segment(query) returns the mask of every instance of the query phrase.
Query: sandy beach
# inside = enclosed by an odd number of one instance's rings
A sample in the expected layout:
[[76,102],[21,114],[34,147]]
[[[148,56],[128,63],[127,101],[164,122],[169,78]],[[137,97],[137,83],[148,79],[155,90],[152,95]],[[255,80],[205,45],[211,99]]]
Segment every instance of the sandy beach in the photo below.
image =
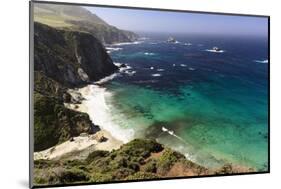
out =
[[[45,150],[38,152],[34,152],[34,160],[43,159],[51,160],[64,158],[65,159],[85,159],[89,154],[95,150],[103,150],[110,151],[114,149],[118,149],[123,143],[123,142],[115,137],[107,130],[100,127],[100,130],[93,134],[81,133],[80,136],[74,137],[73,136],[73,140],[69,140]],[[97,110],[94,112],[97,119],[96,121],[93,121],[93,112],[89,111],[90,110],[89,105],[89,101],[87,100],[92,94],[92,89],[98,87],[99,86],[91,85],[75,90],[71,89],[69,92],[74,100],[81,101],[81,104],[72,104],[64,103],[67,108],[86,113],[88,113],[91,119],[94,123],[99,125],[105,118],[104,111],[101,111],[101,114],[97,114],[98,110],[102,108],[104,109],[107,107],[102,107],[105,103],[103,97],[97,94],[95,102],[98,102],[100,104],[94,106]],[[106,141],[99,142],[100,137],[104,137]],[[99,89],[103,90],[102,88]]]

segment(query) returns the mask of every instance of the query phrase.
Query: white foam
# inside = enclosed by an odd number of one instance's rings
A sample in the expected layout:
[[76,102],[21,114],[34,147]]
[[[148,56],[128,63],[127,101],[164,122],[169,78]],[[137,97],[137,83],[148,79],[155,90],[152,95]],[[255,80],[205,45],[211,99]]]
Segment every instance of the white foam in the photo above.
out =
[[160,72],[165,71],[165,69],[158,69],[156,70]]
[[180,64],[181,67],[187,67],[187,65],[185,64]]
[[136,41],[132,42],[129,42],[117,43],[110,45],[113,46],[118,46],[131,45],[140,44],[144,42],[145,41]]
[[177,64],[173,64],[173,67],[177,66],[175,65]]
[[114,66],[115,64],[118,68],[119,67],[119,71],[122,72],[123,72],[129,69],[132,69],[132,67],[126,64],[125,63],[126,67],[120,67],[123,63],[115,62],[114,61]]
[[155,53],[146,52],[143,54],[147,55],[152,56],[150,55],[155,55]]
[[[99,125],[101,128],[110,132],[112,136],[124,142],[124,143],[128,142],[134,138],[134,130],[132,129],[126,129],[122,128],[117,124],[113,121],[113,116],[110,111],[111,109],[107,103],[107,99],[108,99],[112,98],[113,94],[108,91],[104,88],[100,87],[96,85],[88,85],[86,90],[84,88],[80,89],[81,92],[83,96],[86,100],[84,101],[83,102],[87,108],[90,118],[93,122],[95,124]],[[87,93],[84,93],[81,91],[87,91]]]
[[216,53],[222,53],[226,51],[222,50],[215,50],[211,49],[207,49],[204,51]]
[[137,72],[135,71],[134,71],[126,70],[125,73],[130,76],[132,76]]
[[119,75],[118,73],[113,73],[115,74],[112,74],[99,80],[100,81],[93,82],[96,84],[103,84],[113,79]]
[[120,48],[116,47],[117,48],[111,47],[105,47],[107,51],[107,53],[110,53],[115,51],[119,51],[123,49],[124,48]]
[[159,77],[163,75],[157,73],[156,74],[152,74],[153,77]]
[[268,63],[268,59],[264,59],[266,60],[254,60],[254,62],[258,63],[267,64]]
[[189,46],[193,45],[191,44],[193,43],[184,43],[184,45]]
[[155,67],[150,67],[151,70],[155,69],[153,68]]
[[197,70],[194,68],[190,67],[188,69],[191,71]]

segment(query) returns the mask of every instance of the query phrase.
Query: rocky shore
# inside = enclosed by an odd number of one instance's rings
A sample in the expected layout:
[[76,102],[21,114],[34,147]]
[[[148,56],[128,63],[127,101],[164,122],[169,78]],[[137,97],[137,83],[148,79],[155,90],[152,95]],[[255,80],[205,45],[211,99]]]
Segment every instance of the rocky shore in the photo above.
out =
[[[91,104],[92,110],[85,106],[85,94],[92,92],[90,87],[85,87],[97,81],[116,72],[126,65],[115,66],[104,47],[104,43],[126,42],[135,40],[137,35],[131,32],[121,30],[109,25],[95,15],[90,13],[82,8],[78,10],[71,6],[66,9],[60,9],[53,6],[47,7],[42,4],[35,9],[34,38],[34,152],[34,178],[33,182],[36,186],[49,185],[83,183],[103,182],[174,177],[220,174],[230,174],[241,171],[246,172],[251,170],[231,165],[227,165],[215,170],[211,170],[186,159],[185,156],[153,140],[143,139],[135,139],[128,142],[121,141],[117,136],[130,134],[111,129],[110,124],[104,120],[108,116],[101,113],[104,97],[95,91],[89,95],[97,95],[98,102]],[[82,21],[67,20],[60,15],[70,14],[74,17],[84,18]],[[53,17],[45,17],[46,9]],[[56,27],[58,22],[65,27]],[[75,89],[83,87],[82,92]],[[98,22],[100,27],[95,27]],[[98,119],[93,119],[94,114]],[[50,18],[56,17],[55,21]]]

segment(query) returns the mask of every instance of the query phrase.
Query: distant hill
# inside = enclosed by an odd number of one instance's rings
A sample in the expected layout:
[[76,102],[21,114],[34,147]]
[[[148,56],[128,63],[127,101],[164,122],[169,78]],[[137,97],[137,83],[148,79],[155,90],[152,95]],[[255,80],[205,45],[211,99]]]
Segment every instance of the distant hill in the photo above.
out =
[[34,21],[38,22],[57,28],[66,30],[81,31],[89,33],[93,35],[97,38],[103,43],[109,44],[121,42],[130,42],[135,41],[138,37],[138,35],[134,33],[129,31],[121,30],[107,23],[99,17],[91,12],[84,8],[79,6],[67,5],[43,4],[37,3],[34,7]]

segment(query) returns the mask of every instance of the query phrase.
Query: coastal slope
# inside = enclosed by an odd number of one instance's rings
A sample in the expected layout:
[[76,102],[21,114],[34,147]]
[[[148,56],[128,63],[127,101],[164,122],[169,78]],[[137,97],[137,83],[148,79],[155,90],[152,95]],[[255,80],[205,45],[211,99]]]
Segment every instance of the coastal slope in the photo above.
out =
[[230,164],[227,164],[217,169],[208,169],[189,160],[187,160],[185,156],[153,140],[147,139],[135,139],[123,145],[119,149],[110,151],[100,150],[96,150],[89,154],[86,159],[79,159],[71,160],[67,159],[51,160],[34,160],[35,169],[34,167],[35,178],[34,179],[36,186],[66,184],[91,183],[121,181],[140,180],[166,178],[184,177],[210,175],[224,175],[252,171],[241,167],[236,167]]
[[209,172],[207,169],[188,160],[183,155],[164,146],[153,140],[141,139],[135,139],[126,144],[122,145],[119,149],[110,151],[97,150],[93,152],[84,160],[37,160],[34,162],[35,166],[35,185],[44,185],[49,184],[53,185],[60,184],[65,184],[97,182],[104,182],[128,180],[147,179],[151,179],[180,176],[192,176],[205,175]]
[[34,18],[36,22],[39,22],[59,29],[75,31],[82,31],[90,34],[94,36],[102,42],[108,44],[124,42],[130,42],[135,41],[139,36],[133,32],[119,29],[116,27],[112,26],[106,22],[96,15],[92,13],[83,7],[70,5],[63,5],[55,4],[57,5],[47,4],[36,4],[34,8]]
[[60,30],[38,23],[34,23],[34,77],[34,151],[41,151],[70,139],[84,132],[91,133],[94,126],[89,117],[88,114],[69,109],[64,106],[64,103],[79,103],[79,99],[73,99],[67,91],[68,89],[85,85],[111,74],[118,69],[114,64],[101,43],[93,36],[89,34],[81,32]]

